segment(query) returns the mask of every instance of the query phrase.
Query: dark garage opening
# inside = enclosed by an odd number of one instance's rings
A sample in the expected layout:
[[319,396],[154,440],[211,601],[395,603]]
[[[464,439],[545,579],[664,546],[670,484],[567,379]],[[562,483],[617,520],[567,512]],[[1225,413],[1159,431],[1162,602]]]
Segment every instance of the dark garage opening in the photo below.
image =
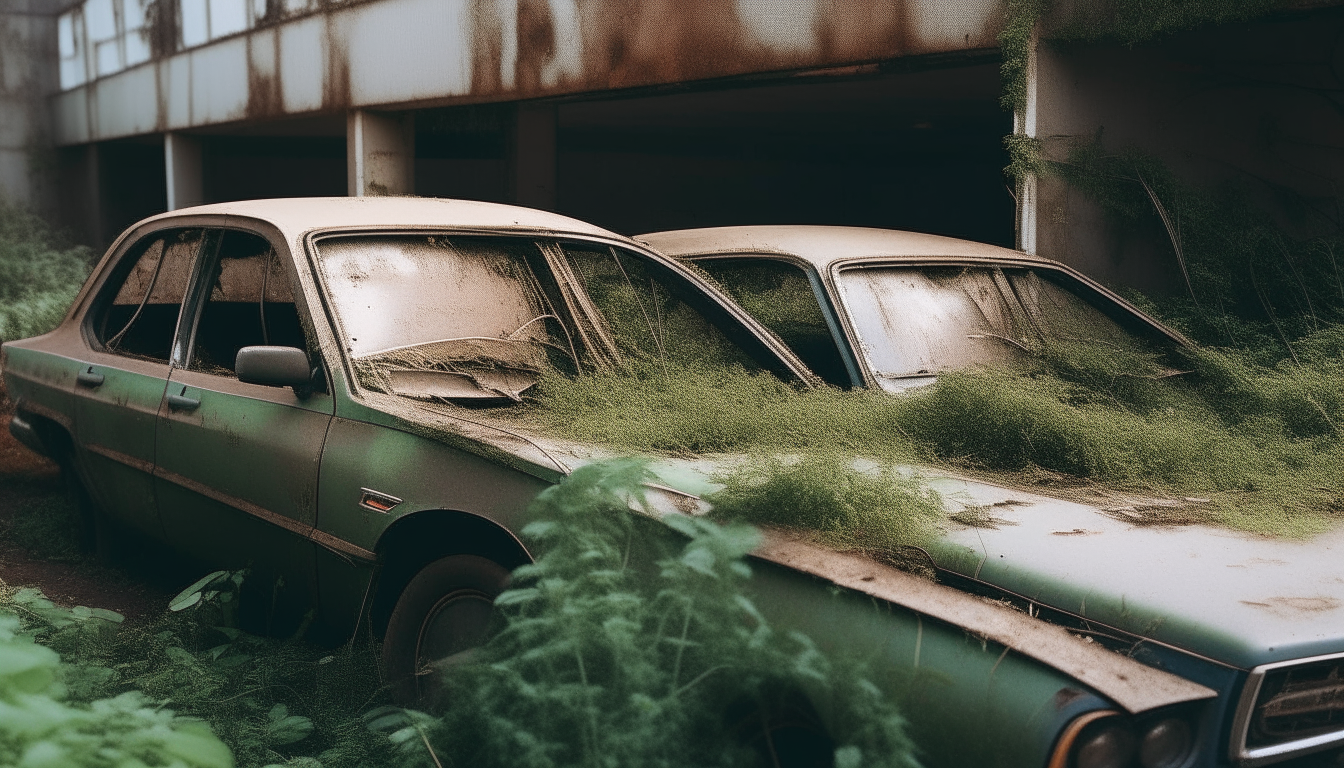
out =
[[216,135],[203,137],[202,156],[202,182],[205,199],[211,202],[225,202],[258,198],[321,196],[343,196],[347,193],[346,143],[343,128],[337,135],[275,136],[236,136]]
[[558,207],[561,212],[628,234],[665,229],[738,224],[836,224],[917,230],[1012,246],[1014,239],[1014,201],[1002,171],[1008,160],[1001,138],[1012,130],[1011,116],[998,106],[1000,83],[997,61],[980,64],[891,74],[799,77],[794,81],[608,100],[564,103],[559,106]]

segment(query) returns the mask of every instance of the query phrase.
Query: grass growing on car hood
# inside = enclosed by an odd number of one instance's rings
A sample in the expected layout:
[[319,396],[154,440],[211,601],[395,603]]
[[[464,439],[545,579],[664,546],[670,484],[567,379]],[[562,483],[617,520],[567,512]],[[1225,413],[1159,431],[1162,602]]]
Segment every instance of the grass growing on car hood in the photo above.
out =
[[[1253,532],[1300,538],[1326,529],[1344,510],[1344,443],[1344,327],[1330,327],[1297,344],[1299,360],[1264,366],[1249,352],[1197,348],[1185,354],[1179,373],[1150,357],[1087,346],[1054,346],[1017,367],[943,375],[937,384],[898,397],[874,392],[800,391],[766,376],[737,371],[636,368],[632,373],[544,379],[530,417],[552,434],[623,449],[685,454],[737,452],[759,455],[801,454],[828,457],[833,468],[847,466],[838,457],[866,456],[881,461],[912,461],[990,473],[992,481],[1021,487],[1049,477],[1055,487],[1088,484],[1119,491],[1192,499],[1186,517]],[[851,494],[857,470],[811,471],[820,464],[774,463],[764,458],[723,479],[732,491],[723,498],[738,517],[825,530],[867,530],[864,525],[825,514],[813,521],[796,519],[774,492],[802,478],[821,497]],[[895,530],[916,530],[927,507],[907,502],[891,506]],[[741,489],[759,489],[750,499]]]

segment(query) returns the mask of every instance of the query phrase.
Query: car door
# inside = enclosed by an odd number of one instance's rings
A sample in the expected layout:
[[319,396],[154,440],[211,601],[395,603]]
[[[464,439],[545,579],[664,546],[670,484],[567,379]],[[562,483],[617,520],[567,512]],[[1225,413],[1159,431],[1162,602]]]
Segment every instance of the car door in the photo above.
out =
[[90,341],[75,384],[75,428],[79,465],[89,488],[104,510],[115,518],[155,537],[162,534],[151,480],[155,457],[155,421],[169,375],[170,351],[193,264],[201,247],[201,229],[173,229],[157,231],[133,243],[115,263],[91,310],[85,337]]
[[252,566],[257,582],[281,577],[287,581],[278,593],[305,600],[312,581],[312,543],[307,537],[315,525],[319,460],[334,403],[323,381],[313,392],[239,382],[234,369],[236,355],[243,346],[269,345],[313,350],[300,322],[289,258],[279,236],[272,240],[254,232],[230,229],[209,231],[173,355],[174,367],[162,398],[157,429],[155,483],[166,537],[173,546],[199,559],[226,567]]

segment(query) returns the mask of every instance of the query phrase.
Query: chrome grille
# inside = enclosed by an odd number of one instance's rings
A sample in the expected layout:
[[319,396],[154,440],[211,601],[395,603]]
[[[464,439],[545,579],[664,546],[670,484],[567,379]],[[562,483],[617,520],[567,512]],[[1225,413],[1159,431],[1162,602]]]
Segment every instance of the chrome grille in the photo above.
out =
[[1344,659],[1273,670],[1265,675],[1247,734],[1247,746],[1254,747],[1276,744],[1338,730],[1344,730]]
[[1254,669],[1249,674],[1234,722],[1232,758],[1243,766],[1266,765],[1344,745],[1344,653],[1265,665]]

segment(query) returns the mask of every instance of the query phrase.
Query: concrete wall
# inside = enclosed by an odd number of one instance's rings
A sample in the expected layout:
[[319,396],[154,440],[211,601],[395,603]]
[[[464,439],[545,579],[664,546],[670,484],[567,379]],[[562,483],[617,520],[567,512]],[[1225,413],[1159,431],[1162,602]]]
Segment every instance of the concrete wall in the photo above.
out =
[[54,211],[56,192],[55,174],[56,159],[50,143],[51,125],[45,100],[58,90],[56,38],[56,17],[67,3],[56,0],[0,0],[0,199],[25,205],[49,214]]
[[[1076,143],[1099,139],[1109,153],[1136,149],[1162,159],[1185,183],[1209,188],[1233,183],[1297,237],[1339,232],[1344,220],[1344,40],[1344,6],[1293,13],[1177,35],[1156,43],[1129,48],[1115,45],[1063,48],[1045,43],[1038,46],[1033,104],[1035,130],[1052,159],[1065,160]],[[1179,268],[1166,233],[1154,216],[1148,227],[1135,231],[1120,231],[1089,197],[1057,179],[1041,179],[1031,216],[1036,252],[1071,263],[1101,279],[1151,290],[1180,289]]]
[[127,136],[346,109],[386,108],[511,100],[667,84],[778,71],[852,65],[906,56],[993,48],[1002,18],[1002,0],[778,0],[374,0],[367,2],[319,3],[315,9],[257,19],[253,28],[117,72],[63,92],[54,102],[58,144],[74,144]]

